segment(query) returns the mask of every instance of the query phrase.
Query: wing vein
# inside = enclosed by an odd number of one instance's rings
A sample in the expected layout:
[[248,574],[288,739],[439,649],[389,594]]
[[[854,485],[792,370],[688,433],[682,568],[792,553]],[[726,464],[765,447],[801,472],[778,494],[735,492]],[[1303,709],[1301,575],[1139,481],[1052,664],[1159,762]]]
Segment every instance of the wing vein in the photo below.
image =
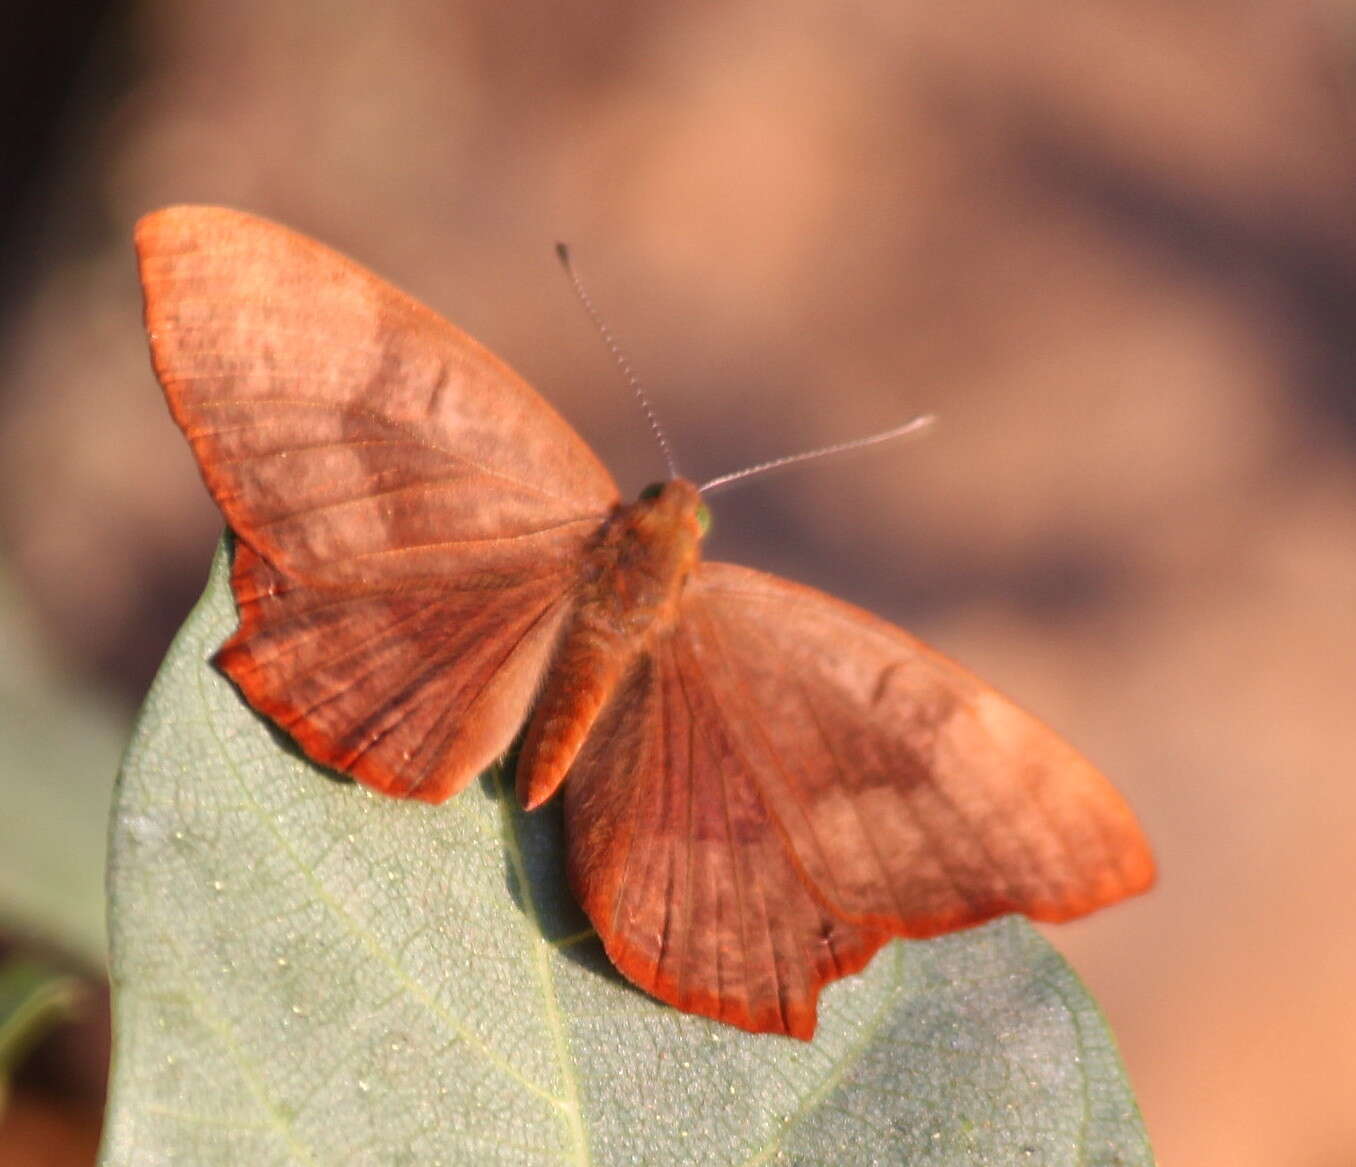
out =
[[[687,973],[694,906],[692,893],[694,860],[693,843],[695,828],[694,810],[696,793],[694,776],[695,738],[695,727],[689,716],[686,727],[686,747],[685,758],[687,774],[687,828],[683,835],[682,844],[685,852],[683,901],[684,909],[684,919],[682,931],[682,951],[679,969]],[[717,945],[717,982],[719,985],[719,950]],[[720,901],[718,897],[714,906],[718,914]],[[717,915],[716,927],[718,936],[720,923]],[[680,990],[683,983],[680,979],[678,983]],[[669,656],[673,656],[672,645]]]
[[[666,848],[668,862],[664,901],[664,914],[656,963],[656,972],[662,971],[669,944],[672,913],[674,864],[675,849],[670,833]],[[657,704],[657,711],[661,764],[658,769],[663,786],[662,808],[667,811],[669,807],[672,784],[663,777],[671,774],[671,758],[665,730],[663,690],[666,685],[665,673],[661,670],[658,676],[660,685],[660,699]]]
[[[365,409],[338,406],[331,402],[305,398],[254,398],[242,401],[237,398],[224,397],[219,399],[203,398],[180,404],[173,409],[177,417],[189,407],[197,409],[254,407],[264,405],[276,405],[320,409],[340,417],[352,417],[396,431],[410,444],[471,467],[487,477],[493,477],[512,484],[529,493],[558,502],[572,502],[567,497],[549,490],[538,484],[526,482],[511,475],[483,465],[442,445],[427,440],[411,429],[409,424]],[[196,379],[182,376],[161,379],[167,384],[178,384]],[[187,433],[187,418],[179,422]]]
[[[717,704],[717,712],[727,729],[727,737],[753,781],[758,798],[776,827],[792,866],[801,881],[822,906],[832,910],[827,898],[807,871],[792,841],[791,833],[767,796],[762,783],[758,778],[758,768],[752,764],[737,735],[729,729],[734,722],[731,711],[721,704]],[[708,639],[721,657],[733,691],[738,694],[742,692],[742,708],[745,715],[739,722],[755,726],[767,749],[773,763],[782,774],[804,817],[809,818],[808,810],[802,803],[800,794],[784,768],[776,751],[772,749],[758,718],[748,714],[757,707],[747,696],[747,692],[738,680],[738,671],[730,667],[731,656],[719,634],[712,634],[712,622],[708,619],[705,624]],[[821,861],[828,867],[827,857],[821,853]]]
[[[614,935],[620,933],[619,923],[626,889],[629,881],[631,864],[635,849],[636,830],[635,825],[636,817],[635,810],[641,787],[641,783],[631,783],[626,819],[631,828],[626,837],[626,851],[614,896],[612,918],[609,932]],[[654,678],[654,684],[660,683],[657,674]],[[652,668],[654,664],[654,658],[650,657]]]
[[[847,801],[866,841],[881,877],[881,883],[888,888],[900,920],[904,917],[898,891],[891,877],[875,837],[862,813],[858,800],[852,796],[852,789],[845,776],[845,772],[840,759],[824,728],[822,721],[804,686],[798,682],[796,686],[809,718],[838,776],[840,788],[848,792]],[[826,852],[819,840],[812,815],[807,821],[811,832],[816,836],[816,844],[822,857]]]
[[374,644],[382,649],[362,672],[348,678],[348,683],[338,687],[307,707],[295,711],[286,724],[291,726],[312,715],[315,711],[340,698],[382,666],[384,654],[400,645],[402,637],[397,630],[424,617],[427,609],[415,611],[385,626],[372,635],[333,656],[320,661],[309,663],[289,677],[289,683],[294,686],[299,681],[331,668],[339,662],[370,653]]
[[[528,624],[501,659],[498,665],[488,673],[465,708],[464,719],[468,719],[472,711],[484,697],[490,686],[491,682],[503,666],[518,649],[526,638],[555,608],[563,599],[568,589],[565,589],[552,601],[544,606],[534,619]],[[448,727],[432,752],[432,758],[441,759],[445,754],[449,743],[454,736],[458,727]],[[432,730],[431,726],[429,731],[421,738],[418,749],[422,749]],[[413,790],[420,788],[426,779],[410,789]]]
[[482,539],[445,540],[414,544],[393,548],[385,548],[351,554],[345,557],[347,562],[408,554],[438,548],[483,546],[495,546],[534,537],[567,527],[598,521],[593,515],[564,521],[556,526],[513,535]]

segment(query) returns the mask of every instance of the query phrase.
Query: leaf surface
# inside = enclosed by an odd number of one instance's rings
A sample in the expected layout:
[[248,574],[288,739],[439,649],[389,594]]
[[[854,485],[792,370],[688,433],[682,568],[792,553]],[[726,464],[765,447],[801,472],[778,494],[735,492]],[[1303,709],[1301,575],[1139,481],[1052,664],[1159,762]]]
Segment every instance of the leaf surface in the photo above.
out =
[[116,791],[110,877],[116,1054],[103,1153],[104,1163],[843,1164],[1150,1164],[1153,1159],[1105,1022],[1068,968],[1026,923],[1011,919],[934,942],[890,945],[863,974],[827,989],[814,1043],[748,1034],[667,1008],[619,980],[565,889],[559,815],[552,807],[523,816],[497,770],[441,807],[395,801],[370,793],[306,762],[205,661],[234,626],[221,554],[205,596],[180,633],[147,700]]

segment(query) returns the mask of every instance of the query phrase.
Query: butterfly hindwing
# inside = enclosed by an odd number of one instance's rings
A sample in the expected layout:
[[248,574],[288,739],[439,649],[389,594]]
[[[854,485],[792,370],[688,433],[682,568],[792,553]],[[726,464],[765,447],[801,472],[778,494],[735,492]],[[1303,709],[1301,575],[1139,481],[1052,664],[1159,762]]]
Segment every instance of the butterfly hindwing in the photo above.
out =
[[214,658],[255,707],[292,735],[310,757],[387,794],[440,802],[461,789],[507,748],[527,712],[553,648],[574,576],[563,568],[486,592],[479,588],[370,589],[295,584],[245,544],[236,543],[232,575],[241,624]]
[[742,767],[725,716],[713,705],[718,696],[697,672],[691,643],[681,632],[641,657],[594,729],[563,787],[570,880],[614,964],[633,982],[672,1005],[754,1031],[783,1033],[806,1039],[814,1033],[817,995],[823,983],[861,969],[889,936],[851,924],[826,908],[798,872],[771,810]]

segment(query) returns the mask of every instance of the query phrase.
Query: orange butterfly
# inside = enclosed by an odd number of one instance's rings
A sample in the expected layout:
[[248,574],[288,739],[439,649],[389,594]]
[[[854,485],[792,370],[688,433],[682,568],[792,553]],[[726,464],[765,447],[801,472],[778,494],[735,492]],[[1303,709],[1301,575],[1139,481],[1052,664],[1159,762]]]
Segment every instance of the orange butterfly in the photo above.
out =
[[518,795],[530,810],[563,783],[570,883],[614,963],[632,982],[670,1004],[747,1029],[810,1038],[823,985],[861,968],[890,937],[929,937],[1016,911],[1047,922],[1073,918],[1149,887],[1154,863],[1132,812],[1105,779],[1048,729],[961,668],[892,625],[824,594],[747,568],[699,560],[707,512],[695,485],[676,477],[624,505],[608,472],[570,426],[506,365],[452,325],[343,257],[277,225],[227,209],[177,206],[143,218],[135,232],[155,370],[210,490],[236,535],[232,580],[240,626],[214,658],[254,707],[292,735],[309,757],[392,796],[443,802],[503,754],[527,721],[516,772]]

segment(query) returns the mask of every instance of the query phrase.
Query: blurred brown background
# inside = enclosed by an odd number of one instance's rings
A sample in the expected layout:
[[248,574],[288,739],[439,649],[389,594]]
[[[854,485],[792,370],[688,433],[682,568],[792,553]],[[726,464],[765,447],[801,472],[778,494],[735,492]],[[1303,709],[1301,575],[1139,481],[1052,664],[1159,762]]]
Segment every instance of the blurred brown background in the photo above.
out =
[[[956,656],[1049,720],[1102,765],[1139,809],[1161,858],[1161,886],[1147,898],[1051,933],[1107,1009],[1164,1165],[1336,1167],[1356,1163],[1356,777],[1352,741],[1356,640],[1356,223],[1353,213],[1356,12],[1347,0],[1153,0],[1125,3],[688,0],[653,5],[404,0],[394,3],[153,0],[133,5],[24,5],[4,57],[9,122],[0,227],[0,581],[13,597],[1,644],[124,727],[203,579],[219,523],[148,371],[129,241],[136,216],[173,200],[223,203],[270,215],[342,249],[430,303],[506,357],[574,421],[631,493],[663,471],[646,426],[553,261],[552,243],[568,239],[597,301],[644,376],[686,473],[697,478],[935,411],[941,422],[928,439],[786,474],[717,497],[712,554],[791,575],[876,609]],[[0,1161],[81,1162],[93,1152],[103,1018],[94,977],[85,1013],[20,1083]],[[78,800],[102,816],[114,754]]]

